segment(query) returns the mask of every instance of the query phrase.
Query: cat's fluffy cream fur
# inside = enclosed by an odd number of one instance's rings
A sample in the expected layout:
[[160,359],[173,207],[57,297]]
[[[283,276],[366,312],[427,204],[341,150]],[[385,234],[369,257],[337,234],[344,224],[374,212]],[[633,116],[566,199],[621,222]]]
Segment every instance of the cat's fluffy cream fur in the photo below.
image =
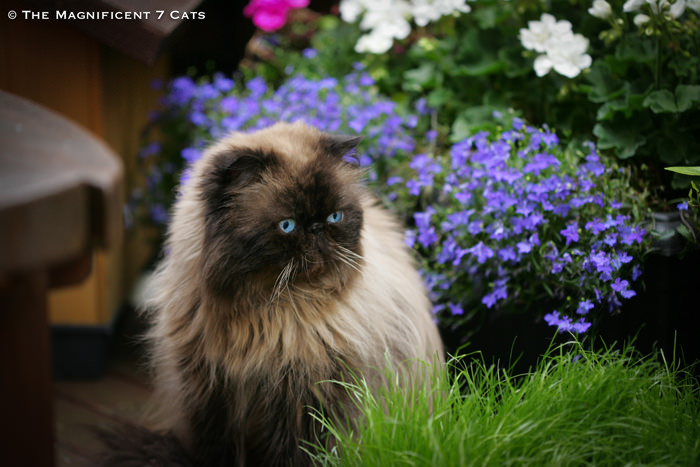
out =
[[[317,383],[338,377],[339,367],[362,373],[376,385],[381,384],[387,362],[398,372],[419,380],[421,371],[416,371],[416,360],[431,362],[442,358],[442,344],[430,312],[430,303],[396,221],[349,172],[339,177],[357,185],[363,216],[360,244],[361,257],[352,260],[356,267],[343,290],[335,290],[333,286],[291,285],[274,300],[270,300],[269,285],[240,284],[250,290],[232,299],[209,294],[203,282],[205,211],[200,181],[206,176],[216,155],[243,147],[252,147],[275,154],[282,162],[286,176],[309,170],[318,154],[319,131],[302,123],[280,124],[251,134],[234,134],[212,146],[193,167],[190,182],[184,185],[175,206],[166,245],[166,253],[151,284],[152,290],[145,306],[153,324],[149,335],[159,403],[162,409],[158,414],[161,428],[171,430],[186,444],[193,444],[192,413],[208,405],[201,401],[215,393],[225,394],[230,430],[239,451],[245,449],[247,432],[259,426],[249,417],[260,416],[251,406],[259,406],[264,411],[260,397],[282,398],[281,411],[297,418],[308,408],[284,406],[295,403],[294,392],[314,394],[327,411],[341,413],[336,399],[346,397],[341,391]],[[235,453],[238,463],[250,462],[251,455]],[[217,393],[216,386],[230,385],[231,391]],[[270,414],[272,424],[277,415]]]

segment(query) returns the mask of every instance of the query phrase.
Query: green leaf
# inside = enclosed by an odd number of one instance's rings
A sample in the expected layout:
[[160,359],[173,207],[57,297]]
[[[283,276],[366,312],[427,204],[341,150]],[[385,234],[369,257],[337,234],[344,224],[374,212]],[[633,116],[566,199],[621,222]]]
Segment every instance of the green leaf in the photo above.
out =
[[625,85],[625,95],[620,98],[611,100],[605,103],[598,109],[596,118],[598,121],[605,120],[610,120],[614,118],[616,113],[620,113],[627,118],[631,117],[633,113],[644,108],[643,103],[645,96],[642,94],[634,94]]
[[686,225],[682,224],[676,228],[676,232],[682,236],[687,240],[693,244],[696,240],[692,232]]
[[331,31],[337,28],[340,22],[339,17],[332,15],[323,15],[318,22],[318,26],[320,30],[325,31]]
[[607,64],[599,62],[595,62],[590,71],[586,76],[591,85],[588,96],[589,100],[596,103],[605,103],[622,96],[629,85],[625,82],[614,78]]
[[646,141],[644,134],[648,125],[642,121],[638,122],[634,122],[630,120],[624,120],[622,121],[609,121],[597,123],[593,130],[594,135],[598,137],[598,147],[602,149],[616,149],[619,159],[626,159],[635,155],[638,148],[644,145]]
[[700,176],[700,167],[679,167],[675,166],[673,167],[666,167],[665,170],[666,170],[685,175],[696,176]]
[[675,94],[678,111],[683,112],[691,109],[696,104],[700,104],[700,85],[678,85],[675,90]]
[[430,107],[439,108],[448,103],[455,100],[455,96],[453,91],[449,88],[438,87],[427,94],[427,103]]
[[497,24],[497,19],[499,15],[499,8],[491,6],[492,7],[486,6],[475,10],[473,14],[476,19],[480,29],[486,29],[495,27]]
[[404,73],[404,80],[405,78],[404,88],[408,90],[418,90],[435,87],[437,80],[437,72],[434,64],[430,63],[425,63],[417,68],[409,70]]
[[484,130],[489,131],[494,131],[497,125],[497,121],[494,121],[493,114],[495,110],[504,110],[496,106],[488,105],[482,105],[480,106],[474,106],[462,111],[456,119],[451,128],[450,139],[451,142],[457,142],[462,140],[478,131]]
[[687,142],[682,134],[674,135],[665,134],[659,137],[656,145],[656,149],[660,159],[664,164],[671,165],[682,163],[686,160]]
[[621,39],[621,40],[615,52],[615,58],[620,61],[636,63],[645,63],[649,65],[653,64],[656,58],[655,47],[652,40],[645,40],[637,36],[632,37],[626,36]]
[[678,112],[678,107],[677,107],[674,94],[665,89],[651,92],[644,100],[643,105],[651,109],[655,113]]
[[524,57],[522,50],[522,46],[519,43],[517,47],[513,46],[509,47],[505,46],[498,50],[498,59],[506,64],[503,72],[508,78],[512,78],[522,76],[528,76],[532,71],[532,61]]
[[456,67],[451,74],[460,77],[466,76],[471,77],[489,75],[500,72],[506,68],[506,64],[502,61],[489,58],[485,58],[474,64],[464,65]]
[[684,112],[692,109],[694,105],[700,103],[700,85],[678,85],[675,90],[675,94],[668,90],[659,90],[651,92],[644,100],[644,106],[649,108],[656,113],[673,113]]
[[454,142],[458,142],[467,138],[470,134],[470,124],[464,117],[460,116],[455,119],[455,120],[452,126],[450,134],[450,141]]
[[596,117],[597,121],[609,120],[613,119],[614,115],[618,112],[623,110],[627,108],[627,103],[626,99],[616,99],[605,103],[598,109]]

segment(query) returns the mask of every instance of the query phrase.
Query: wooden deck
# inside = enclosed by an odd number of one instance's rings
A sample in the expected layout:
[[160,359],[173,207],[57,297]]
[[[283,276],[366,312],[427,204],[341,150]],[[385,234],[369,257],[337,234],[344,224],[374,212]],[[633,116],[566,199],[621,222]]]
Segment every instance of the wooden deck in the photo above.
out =
[[101,449],[101,444],[94,434],[93,427],[107,428],[120,421],[142,422],[152,391],[147,374],[143,367],[142,350],[133,344],[132,337],[122,329],[116,340],[112,357],[106,374],[98,380],[75,380],[53,381],[53,401],[55,420],[55,449],[56,465],[62,467],[91,465],[90,461]]

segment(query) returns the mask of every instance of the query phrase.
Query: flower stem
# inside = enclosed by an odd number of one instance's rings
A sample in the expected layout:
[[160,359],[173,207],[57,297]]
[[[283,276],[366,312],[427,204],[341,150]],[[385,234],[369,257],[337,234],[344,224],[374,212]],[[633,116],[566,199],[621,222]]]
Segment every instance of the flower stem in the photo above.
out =
[[655,90],[658,90],[660,86],[661,64],[661,53],[660,40],[658,34],[655,39],[655,46],[656,50],[655,65],[654,80],[655,78]]

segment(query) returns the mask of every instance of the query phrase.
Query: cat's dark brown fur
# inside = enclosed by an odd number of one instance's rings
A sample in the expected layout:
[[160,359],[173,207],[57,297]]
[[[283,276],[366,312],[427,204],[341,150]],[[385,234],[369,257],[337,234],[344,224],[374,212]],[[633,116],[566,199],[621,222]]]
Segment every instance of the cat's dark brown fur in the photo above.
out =
[[349,372],[362,374],[374,388],[383,385],[387,363],[410,384],[422,384],[416,361],[441,359],[442,348],[423,287],[392,216],[378,206],[362,182],[359,170],[342,159],[357,143],[358,139],[328,135],[303,124],[280,124],[252,134],[235,134],[212,146],[194,166],[190,182],[183,187],[174,211],[164,257],[153,282],[153,293],[147,305],[153,324],[149,337],[160,409],[157,416],[163,433],[170,433],[179,440],[197,465],[307,465],[311,462],[300,446],[307,441],[316,442],[322,434],[310,414],[315,408],[335,417],[357,416],[346,389],[331,381],[348,380]]

